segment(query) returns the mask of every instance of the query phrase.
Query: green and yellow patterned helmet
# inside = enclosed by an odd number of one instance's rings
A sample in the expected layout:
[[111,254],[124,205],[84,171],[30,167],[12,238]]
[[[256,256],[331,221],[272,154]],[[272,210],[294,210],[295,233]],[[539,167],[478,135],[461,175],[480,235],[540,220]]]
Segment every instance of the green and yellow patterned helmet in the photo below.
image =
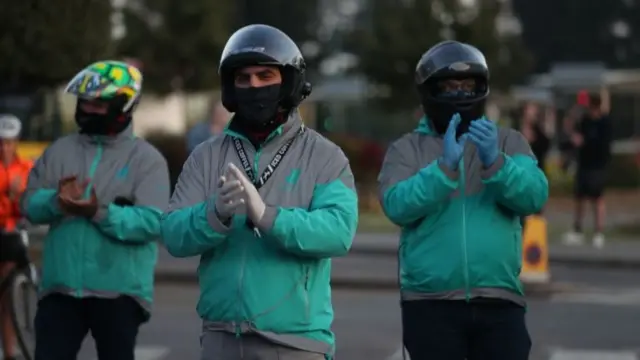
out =
[[143,78],[140,70],[133,66],[121,61],[102,61],[91,64],[81,71],[70,81],[65,90],[65,92],[75,95],[83,99],[91,99],[110,100],[120,96],[126,97],[126,101],[124,106],[121,110],[125,112],[129,111],[139,98],[141,91]]

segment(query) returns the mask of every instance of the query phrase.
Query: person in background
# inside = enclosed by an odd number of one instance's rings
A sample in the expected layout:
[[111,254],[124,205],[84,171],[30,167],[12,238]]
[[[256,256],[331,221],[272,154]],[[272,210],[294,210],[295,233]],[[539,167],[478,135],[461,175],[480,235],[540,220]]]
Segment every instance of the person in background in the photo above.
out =
[[583,227],[584,207],[586,200],[593,205],[595,230],[592,241],[594,247],[601,248],[605,245],[604,226],[606,211],[603,194],[605,189],[607,176],[607,166],[611,159],[612,124],[609,118],[609,105],[607,93],[603,93],[590,95],[586,113],[576,125],[570,136],[572,143],[577,149],[577,169],[575,177],[575,214],[573,230],[565,234],[564,243],[570,245],[581,245],[584,241]]
[[387,217],[401,229],[399,253],[403,342],[412,360],[442,359],[453,360],[475,359],[525,360],[529,358],[531,341],[525,321],[526,302],[519,276],[522,254],[520,218],[538,212],[548,199],[548,183],[523,135],[516,130],[499,127],[494,121],[487,119],[485,105],[489,90],[489,70],[484,55],[474,46],[454,41],[445,41],[434,46],[423,55],[416,66],[415,79],[425,114],[416,130],[403,136],[389,147],[379,177],[380,202]]
[[[13,115],[3,114],[0,118],[0,169],[0,217],[0,281],[9,274],[15,265],[15,260],[20,257],[20,252],[25,250],[16,227],[22,217],[19,208],[19,200],[26,187],[28,175],[33,165],[31,161],[20,158],[16,152],[18,141],[22,126],[20,120]],[[2,347],[5,360],[17,360],[15,349],[15,334],[5,299],[0,299],[0,333],[2,337]]]
[[554,130],[554,121],[553,110],[547,109],[543,114],[539,105],[531,102],[524,105],[521,121],[521,131],[529,143],[533,153],[536,156],[539,168],[545,171],[546,159],[551,146],[551,140]]
[[222,133],[222,132],[227,125],[231,117],[231,115],[224,106],[221,101],[217,100],[212,107],[210,117],[207,121],[201,122],[195,125],[187,132],[186,139],[188,153],[191,153],[198,145],[207,140],[212,136]]

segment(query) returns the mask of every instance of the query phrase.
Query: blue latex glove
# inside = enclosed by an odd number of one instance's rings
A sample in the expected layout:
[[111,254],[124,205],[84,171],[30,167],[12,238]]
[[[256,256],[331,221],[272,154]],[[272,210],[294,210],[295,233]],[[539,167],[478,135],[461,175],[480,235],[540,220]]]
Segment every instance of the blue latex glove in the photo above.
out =
[[464,152],[464,147],[468,134],[464,134],[457,139],[456,138],[456,134],[457,128],[461,121],[461,118],[459,114],[454,114],[450,121],[443,140],[443,145],[444,151],[439,163],[456,172],[460,160]]
[[485,169],[488,168],[495,163],[499,156],[498,135],[498,129],[495,123],[483,117],[479,119],[472,121],[469,128],[469,138],[474,143],[477,148],[479,157]]

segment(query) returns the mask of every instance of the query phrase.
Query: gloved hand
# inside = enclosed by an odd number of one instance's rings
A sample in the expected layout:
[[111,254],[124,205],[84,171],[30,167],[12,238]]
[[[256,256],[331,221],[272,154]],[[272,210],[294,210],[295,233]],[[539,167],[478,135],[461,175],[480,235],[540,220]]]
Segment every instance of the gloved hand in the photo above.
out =
[[220,177],[218,184],[218,191],[215,203],[215,210],[219,220],[225,223],[232,217],[238,207],[244,203],[244,196],[243,198],[244,190],[241,181],[229,175],[227,170],[224,175]]
[[489,168],[497,160],[499,155],[498,136],[498,130],[495,123],[483,117],[472,121],[469,130],[469,137],[478,149],[478,154],[484,168]]
[[443,155],[440,161],[443,165],[456,172],[460,160],[464,152],[464,147],[468,134],[463,134],[456,140],[456,134],[457,128],[461,121],[460,115],[456,113],[452,116],[443,140],[443,146],[444,150]]
[[229,163],[228,167],[230,175],[239,180],[244,192],[244,198],[247,208],[247,215],[253,224],[258,224],[264,215],[266,208],[266,206],[254,184],[246,177],[243,171],[239,169],[233,164]]

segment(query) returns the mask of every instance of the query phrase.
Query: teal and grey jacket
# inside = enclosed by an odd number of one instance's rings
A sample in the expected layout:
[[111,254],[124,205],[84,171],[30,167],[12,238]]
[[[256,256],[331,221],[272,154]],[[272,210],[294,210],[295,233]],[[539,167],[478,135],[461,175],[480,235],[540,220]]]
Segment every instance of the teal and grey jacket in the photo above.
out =
[[[73,133],[56,141],[48,147],[36,163],[29,176],[27,188],[21,200],[22,211],[31,223],[51,225],[44,241],[41,287],[41,296],[54,292],[67,294],[79,297],[116,297],[124,294],[134,297],[148,311],[152,303],[154,270],[157,257],[157,240],[160,234],[160,218],[168,203],[170,192],[168,169],[165,159],[153,146],[141,139],[133,137],[130,127],[118,136],[102,138]],[[99,204],[99,210],[93,219],[65,216],[57,205],[57,189],[59,179],[77,174],[79,181],[90,181],[85,196],[89,196],[90,186],[95,187]],[[114,203],[118,197],[131,206],[121,206]]]
[[467,300],[477,297],[500,298],[524,305],[523,289],[519,280],[521,265],[521,232],[520,217],[535,213],[543,207],[548,197],[548,183],[523,135],[512,129],[499,128],[499,143],[501,154],[496,162],[487,170],[482,167],[473,144],[467,142],[458,171],[452,171],[437,162],[443,151],[443,140],[429,127],[427,119],[423,118],[417,130],[404,136],[392,144],[387,152],[379,178],[380,200],[386,216],[402,229],[399,253],[401,291],[403,300],[430,299],[454,299]]
[[[197,310],[204,322],[204,331],[226,331],[238,334],[257,333],[273,341],[304,350],[331,355],[334,348],[334,336],[330,329],[333,318],[330,283],[331,258],[345,255],[350,249],[357,228],[358,208],[353,176],[347,159],[340,148],[311,129],[299,134],[302,123],[297,111],[256,150],[244,136],[232,131],[233,120],[225,132],[199,145],[187,160],[162,221],[162,239],[169,253],[177,257],[201,256],[198,271],[201,293]],[[284,143],[293,136],[297,137],[271,177],[258,191],[267,205],[265,219],[258,225],[263,236],[259,239],[246,224],[245,208],[234,216],[230,226],[224,226],[215,215],[215,200],[219,179],[230,162],[243,169],[232,139],[240,138],[257,177],[262,174]]]

